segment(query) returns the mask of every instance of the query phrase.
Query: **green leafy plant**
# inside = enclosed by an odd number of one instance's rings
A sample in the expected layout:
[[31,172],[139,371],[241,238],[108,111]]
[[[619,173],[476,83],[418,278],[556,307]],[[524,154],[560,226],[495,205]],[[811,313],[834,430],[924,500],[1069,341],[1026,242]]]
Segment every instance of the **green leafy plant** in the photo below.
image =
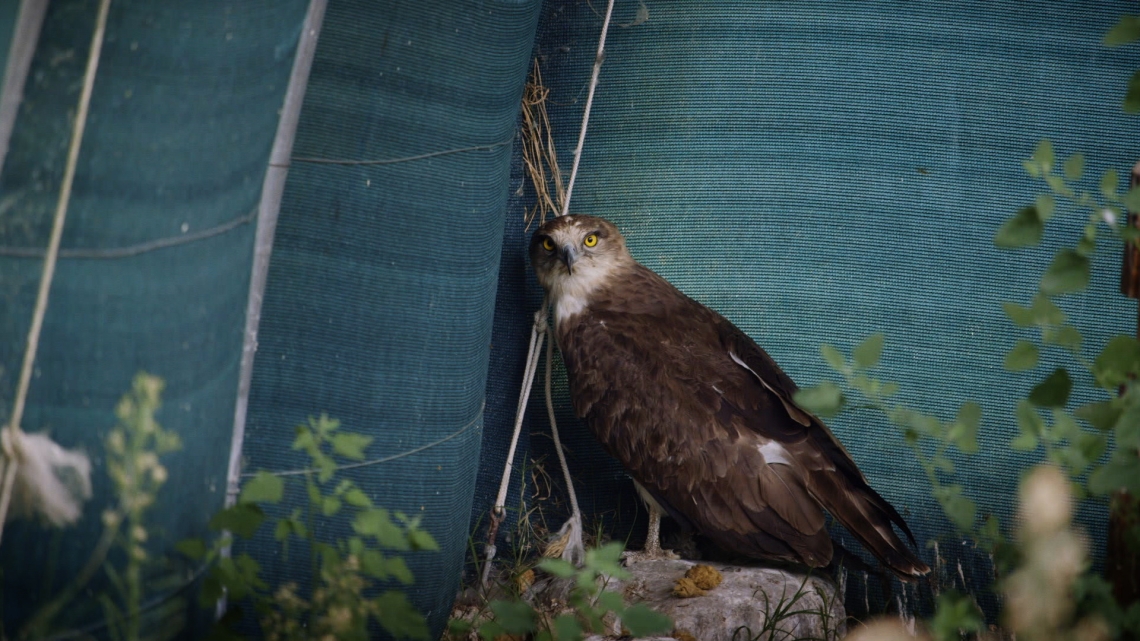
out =
[[181,441],[177,434],[162,427],[156,420],[164,384],[161,378],[142,372],[134,377],[131,390],[121,398],[114,411],[119,423],[105,437],[106,469],[115,493],[114,502],[102,514],[103,532],[86,564],[63,591],[33,614],[18,633],[18,639],[42,638],[58,626],[57,617],[76,611],[88,611],[77,599],[93,578],[102,570],[109,581],[110,589],[96,594],[111,639],[135,641],[141,638],[171,638],[177,634],[183,623],[180,614],[185,604],[179,598],[170,599],[160,611],[147,613],[150,621],[163,620],[144,633],[144,599],[155,589],[170,583],[171,574],[166,558],[149,550],[155,538],[146,518],[168,478],[168,471],[159,457],[181,449]]
[[[350,479],[337,479],[338,459],[361,461],[372,438],[340,429],[340,422],[323,415],[297,427],[292,448],[307,453],[312,467],[302,473],[308,508],[296,508],[285,517],[268,517],[263,506],[281,503],[287,487],[283,478],[264,471],[256,473],[243,486],[236,504],[217,513],[210,521],[210,528],[220,533],[209,545],[198,538],[181,542],[177,548],[190,559],[211,564],[200,597],[204,606],[211,607],[224,596],[231,603],[251,602],[266,639],[283,641],[309,639],[363,640],[371,638],[369,626],[372,621],[396,638],[428,639],[429,633],[424,617],[414,609],[401,589],[382,587],[381,582],[395,581],[406,586],[414,584],[414,578],[401,553],[439,550],[434,538],[419,526],[421,519],[375,506],[367,494]],[[270,587],[262,577],[259,563],[246,552],[233,556],[228,553],[233,537],[251,539],[266,521],[273,521],[274,535],[287,559],[294,539],[307,544],[313,580],[312,589],[304,590],[294,582]],[[315,531],[321,521],[337,517],[348,518],[354,535],[328,543],[318,540]],[[234,608],[220,621],[224,628],[241,617],[241,609]]]
[[490,619],[482,622],[454,618],[449,625],[452,635],[465,635],[474,630],[483,641],[492,641],[506,635],[532,637],[537,641],[579,641],[588,633],[606,634],[608,616],[618,617],[629,636],[638,637],[671,631],[673,625],[669,618],[642,604],[626,605],[622,594],[606,588],[610,579],[629,578],[629,574],[621,565],[622,544],[614,542],[587,550],[584,566],[580,568],[560,559],[543,559],[537,567],[549,574],[572,583],[568,601],[569,611],[549,617],[542,615],[531,605],[521,599],[495,600],[489,603]]

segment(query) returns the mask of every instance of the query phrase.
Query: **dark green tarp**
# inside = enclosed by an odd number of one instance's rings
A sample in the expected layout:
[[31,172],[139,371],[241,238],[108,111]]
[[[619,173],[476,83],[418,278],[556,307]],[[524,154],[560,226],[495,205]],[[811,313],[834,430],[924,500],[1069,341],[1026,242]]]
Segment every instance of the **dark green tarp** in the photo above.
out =
[[[153,554],[172,554],[173,542],[205,533],[207,518],[222,505],[247,296],[255,211],[306,4],[300,1],[244,3],[115,1],[111,11],[56,272],[23,426],[26,431],[46,430],[64,447],[85,449],[93,458],[94,497],[75,528],[56,533],[29,522],[7,523],[0,554],[3,571],[3,622],[8,635],[73,577],[91,553],[102,530],[100,515],[113,497],[103,462],[102,438],[115,423],[114,406],[137,372],[143,369],[166,379],[165,404],[157,420],[181,436],[184,448],[165,459],[170,477],[154,509],[150,543]],[[46,248],[98,2],[58,0],[50,4],[0,185],[0,337],[0,416],[9,417],[41,269],[41,259],[13,256],[11,249]],[[82,628],[103,618],[96,596],[109,588],[101,572],[81,601],[58,620],[61,627]],[[187,577],[182,572],[147,595],[148,607],[188,596],[179,616],[199,611],[193,591],[174,591]],[[164,628],[169,621],[151,621],[147,630]],[[208,229],[222,232],[186,243]],[[175,244],[163,249],[148,246],[159,240]]]
[[[269,272],[244,450],[248,468],[277,470],[301,468],[305,460],[290,449],[294,425],[322,411],[340,420],[345,428],[374,436],[366,465],[346,473],[379,505],[423,518],[423,524],[443,549],[408,557],[416,582],[409,595],[439,634],[451,608],[468,539],[467,524],[483,426],[483,402],[512,144],[539,8],[539,2],[426,3],[411,0],[376,4],[365,2],[333,3],[328,9],[303,110]],[[307,570],[273,555],[269,543],[254,546],[274,577],[302,578]],[[342,524],[321,533],[346,534]]]

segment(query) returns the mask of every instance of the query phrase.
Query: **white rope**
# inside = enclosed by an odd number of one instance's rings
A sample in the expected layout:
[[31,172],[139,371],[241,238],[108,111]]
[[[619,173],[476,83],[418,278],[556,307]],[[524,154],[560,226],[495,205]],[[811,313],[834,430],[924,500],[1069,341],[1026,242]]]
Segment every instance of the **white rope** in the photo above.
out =
[[5,460],[5,471],[0,493],[0,536],[10,505],[18,467],[18,455],[22,434],[20,426],[30,385],[30,381],[59,251],[59,247],[75,175],[108,16],[110,0],[101,0],[81,93],[78,105],[63,178],[33,315],[27,338],[26,348],[10,422],[4,430],[3,449]]
[[545,339],[547,324],[546,318],[547,302],[545,297],[539,311],[535,312],[523,381],[516,411],[516,419],[502,477],[493,510],[487,543],[484,550],[484,562],[482,576],[482,582],[485,588],[489,580],[492,563],[497,553],[495,542],[499,525],[503,520],[505,513],[505,504],[514,458],[526,408],[532,388],[543,341]]
[[547,343],[545,371],[545,397],[548,417],[556,450],[564,477],[572,508],[572,514],[559,531],[557,537],[566,540],[561,556],[562,559],[578,565],[585,559],[585,550],[582,538],[582,517],[568,466],[558,432],[552,397],[552,378],[553,340]]
[[[552,397],[552,377],[553,339],[547,344],[545,375],[545,397],[548,417],[556,450],[562,470],[572,509],[571,517],[565,522],[556,535],[557,540],[566,541],[561,554],[562,559],[578,565],[585,559],[585,550],[582,538],[583,521],[570,473],[558,432]],[[573,157],[572,169],[562,205],[562,215],[566,215],[569,211],[570,200],[578,171],[593,101],[604,58],[605,45],[614,5],[614,0],[609,0],[600,35],[577,144]]]
[[[483,587],[487,586],[493,560],[497,552],[495,541],[499,525],[504,517],[505,501],[517,445],[542,346],[547,330],[548,299],[544,298],[541,308],[535,315],[514,428],[485,546],[482,579]],[[553,406],[551,383],[553,344],[553,338],[546,344],[545,395],[548,416],[557,453],[564,477],[573,513],[554,538],[567,541],[560,556],[564,559],[578,565],[584,558],[585,552],[582,537],[582,518],[571,477],[558,433]],[[571,174],[562,204],[561,216],[568,212],[572,189],[576,178],[595,92],[604,56],[604,48],[615,0],[609,0],[595,59]]]
[[581,126],[577,146],[573,154],[573,161],[571,173],[565,194],[561,215],[567,214],[569,210],[570,198],[576,178],[583,148],[593,100],[599,77],[602,64],[604,60],[604,48],[615,0],[609,0],[595,58],[594,64]]

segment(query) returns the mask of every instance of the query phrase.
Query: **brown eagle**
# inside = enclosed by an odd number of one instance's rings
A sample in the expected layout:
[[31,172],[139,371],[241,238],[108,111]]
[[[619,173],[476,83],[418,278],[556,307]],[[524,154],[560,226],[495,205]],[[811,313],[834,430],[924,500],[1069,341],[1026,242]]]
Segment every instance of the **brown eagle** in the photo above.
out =
[[914,538],[900,514],[870,486],[846,450],[822,421],[793,402],[797,386],[752,339],[719,314],[686,296],[664,279],[632,258],[618,229],[606,220],[586,215],[566,215],[543,224],[531,239],[530,256],[539,280],[552,302],[557,341],[565,361],[573,406],[602,444],[629,472],[651,515],[643,559],[670,555],[659,546],[659,524],[662,511],[692,527],[728,550],[752,557],[823,567],[832,559],[833,543],[825,528],[824,509],[846,527],[883,564],[904,579],[924,575],[930,570],[895,533],[892,522],[914,543]]

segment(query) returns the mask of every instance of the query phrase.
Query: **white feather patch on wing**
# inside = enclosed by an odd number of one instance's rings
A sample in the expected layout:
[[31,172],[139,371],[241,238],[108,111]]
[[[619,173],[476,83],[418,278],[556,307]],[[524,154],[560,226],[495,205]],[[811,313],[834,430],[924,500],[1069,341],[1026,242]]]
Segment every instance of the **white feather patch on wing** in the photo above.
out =
[[769,391],[778,398],[791,418],[802,425],[807,426],[811,426],[811,418],[801,409],[790,403],[749,366],[739,357],[735,353],[730,350],[728,353],[734,362],[748,371]]
[[790,453],[781,445],[775,441],[768,441],[757,448],[763,457],[766,463],[770,465],[777,463],[790,466],[792,465]]

